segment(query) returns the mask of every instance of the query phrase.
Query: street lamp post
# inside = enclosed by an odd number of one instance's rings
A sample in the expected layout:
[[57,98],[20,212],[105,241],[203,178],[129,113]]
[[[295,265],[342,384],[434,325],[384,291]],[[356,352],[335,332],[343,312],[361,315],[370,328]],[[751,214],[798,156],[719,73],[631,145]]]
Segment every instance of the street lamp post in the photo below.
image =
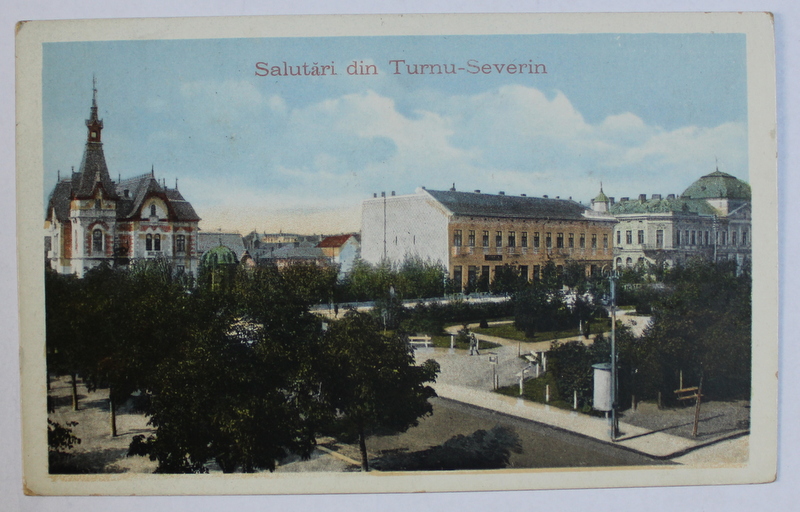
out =
[[616,412],[617,406],[617,365],[616,342],[616,284],[618,276],[616,271],[612,271],[609,277],[610,285],[611,336],[611,351],[610,355],[611,369],[610,397],[611,409],[609,429],[609,433],[611,441],[616,441],[618,430],[618,420]]

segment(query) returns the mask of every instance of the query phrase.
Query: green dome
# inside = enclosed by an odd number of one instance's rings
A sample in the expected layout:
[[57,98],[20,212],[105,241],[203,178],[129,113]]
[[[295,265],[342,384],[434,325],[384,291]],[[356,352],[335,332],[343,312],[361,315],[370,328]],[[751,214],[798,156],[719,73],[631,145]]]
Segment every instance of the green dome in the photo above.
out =
[[716,170],[716,171],[702,177],[696,181],[686,189],[682,195],[682,198],[693,199],[713,199],[717,198],[734,199],[744,199],[749,200],[751,197],[751,189],[749,184],[729,174]]
[[593,202],[597,203],[604,202],[610,202],[609,198],[605,195],[603,191],[601,186],[600,192],[598,196],[594,198]]
[[205,252],[202,256],[201,261],[201,265],[209,267],[217,267],[223,265],[236,265],[238,262],[235,254],[230,248],[220,245]]

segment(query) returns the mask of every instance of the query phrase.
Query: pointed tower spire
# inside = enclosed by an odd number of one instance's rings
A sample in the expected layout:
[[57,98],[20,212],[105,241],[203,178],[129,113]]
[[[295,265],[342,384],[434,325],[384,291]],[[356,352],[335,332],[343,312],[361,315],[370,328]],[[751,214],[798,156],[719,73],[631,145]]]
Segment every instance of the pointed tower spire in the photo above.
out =
[[79,184],[75,192],[77,197],[82,198],[94,197],[94,190],[98,183],[103,187],[106,198],[116,199],[115,187],[110,177],[103,151],[101,139],[101,134],[103,127],[103,122],[98,116],[96,77],[93,76],[92,89],[92,100],[89,117],[85,122],[87,129],[87,140],[82,161],[78,173],[78,180]]
[[97,96],[96,77],[93,76],[93,89],[92,102],[90,112],[90,118],[86,120],[86,125],[88,129],[88,142],[101,143],[101,133],[103,126],[103,121],[98,117]]

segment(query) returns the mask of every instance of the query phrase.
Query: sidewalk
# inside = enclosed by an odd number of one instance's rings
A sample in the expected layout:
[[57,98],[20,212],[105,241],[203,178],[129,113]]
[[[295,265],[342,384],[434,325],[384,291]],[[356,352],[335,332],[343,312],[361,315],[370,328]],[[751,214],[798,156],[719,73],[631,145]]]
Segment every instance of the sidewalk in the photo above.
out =
[[[460,402],[547,425],[605,442],[610,442],[608,420],[529,401],[468,387],[438,383],[433,386],[439,396]],[[746,431],[731,433],[725,436],[710,440],[692,440],[619,422],[620,438],[612,444],[660,459],[674,459],[719,442],[741,437]],[[687,455],[685,462],[693,465],[714,462],[699,454],[694,454],[690,459]],[[745,460],[725,460],[724,463],[739,462],[746,462],[746,449],[744,452]],[[741,446],[741,440],[735,446]]]
[[[451,349],[422,349],[417,351],[418,362],[431,357],[441,365],[441,373],[433,387],[441,397],[543,424],[605,442],[656,458],[692,465],[745,464],[748,457],[748,432],[746,428],[730,429],[711,435],[695,438],[673,435],[664,431],[676,432],[674,428],[647,428],[619,421],[619,438],[614,443],[610,440],[608,420],[547,405],[498,394],[492,391],[492,377],[497,373],[500,387],[518,384],[518,374],[526,363],[518,357],[518,351],[524,354],[532,350],[548,350],[551,342],[527,343],[484,335],[477,335],[481,340],[492,341],[502,346],[482,351],[480,356],[469,356],[467,350]],[[496,356],[497,364],[489,363],[489,355]],[[701,423],[707,415],[701,414]],[[584,340],[577,335],[574,339]]]

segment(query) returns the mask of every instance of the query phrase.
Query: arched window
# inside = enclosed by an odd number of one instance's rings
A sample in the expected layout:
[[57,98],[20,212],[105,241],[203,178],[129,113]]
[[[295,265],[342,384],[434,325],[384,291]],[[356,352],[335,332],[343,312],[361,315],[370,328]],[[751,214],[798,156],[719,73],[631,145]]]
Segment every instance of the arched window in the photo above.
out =
[[103,232],[99,229],[95,229],[92,233],[92,252],[95,254],[103,254]]
[[161,251],[161,238],[160,234],[156,234],[154,237],[154,251]]
[[152,234],[147,234],[146,237],[146,251],[152,251],[153,249],[153,239]]
[[157,216],[156,206],[155,204],[151,204],[150,207],[150,216],[153,217]]
[[626,259],[626,265],[629,269],[630,268],[633,266],[633,261],[630,257]]
[[617,258],[616,261],[616,266],[617,268],[621,267],[622,263],[622,259],[621,258]]

